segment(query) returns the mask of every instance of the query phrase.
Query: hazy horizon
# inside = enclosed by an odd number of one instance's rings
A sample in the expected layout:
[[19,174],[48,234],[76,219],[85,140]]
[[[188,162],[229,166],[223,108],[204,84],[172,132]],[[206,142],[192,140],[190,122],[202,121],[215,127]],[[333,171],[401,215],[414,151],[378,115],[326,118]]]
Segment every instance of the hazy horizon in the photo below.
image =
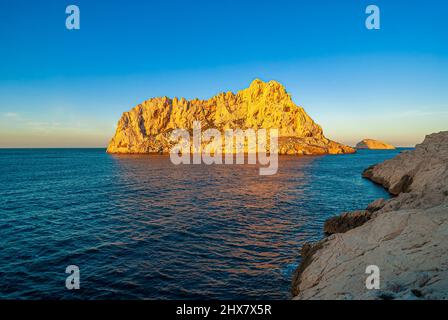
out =
[[[317,2],[279,1],[274,6],[268,1],[221,2],[157,1],[143,3],[119,1],[77,1],[81,14],[81,30],[65,29],[65,3],[46,2],[33,5],[28,1],[20,0],[10,4],[0,3],[0,37],[3,45],[0,58],[0,148],[21,147],[105,147],[112,137],[121,114],[147,99],[160,96],[207,99],[221,92],[236,92],[249,86],[253,79],[275,80],[283,84],[297,105],[302,106],[315,122],[322,126],[325,135],[332,140],[352,146],[364,138],[376,139],[401,147],[411,147],[423,141],[425,135],[448,129],[448,45],[444,13],[448,5],[440,1],[425,1],[423,5],[409,5],[409,1],[397,1]],[[381,10],[381,30],[365,29],[365,7],[375,3]]]

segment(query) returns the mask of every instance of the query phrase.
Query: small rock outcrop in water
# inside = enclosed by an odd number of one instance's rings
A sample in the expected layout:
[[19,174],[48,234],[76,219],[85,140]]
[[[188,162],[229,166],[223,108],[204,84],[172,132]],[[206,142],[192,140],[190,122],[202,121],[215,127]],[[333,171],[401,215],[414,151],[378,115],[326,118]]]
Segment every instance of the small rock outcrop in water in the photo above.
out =
[[396,149],[395,147],[389,144],[377,140],[369,139],[364,139],[356,145],[356,148],[359,149],[371,149],[375,150],[388,149]]
[[[354,214],[355,218],[370,213],[370,219],[356,219],[357,223],[353,223],[353,216],[346,214],[340,217],[331,219],[332,235],[315,244],[308,244],[302,252],[302,261],[294,276],[292,291],[296,299],[448,299],[448,131],[429,135],[422,144],[416,146],[415,150],[403,152],[394,158],[367,169],[363,175],[383,186],[397,196],[389,200],[380,199],[370,204],[363,214]],[[380,289],[367,290],[365,284],[367,275],[365,271],[368,265],[377,265],[380,270]]]
[[282,85],[275,81],[265,82],[258,80],[254,80],[249,88],[242,90],[235,94],[231,92],[221,93],[208,100],[195,99],[190,101],[176,98],[172,99],[166,97],[150,99],[123,114],[119,122],[114,136],[108,145],[107,152],[112,153],[169,153],[174,143],[170,139],[171,132],[175,129],[192,129],[194,121],[200,121],[203,129],[216,128],[222,132],[226,129],[279,129],[279,154],[305,155],[310,154],[329,154],[352,153],[356,151],[352,148],[329,140],[324,135],[321,127],[313,121],[303,109],[294,104],[290,96]]

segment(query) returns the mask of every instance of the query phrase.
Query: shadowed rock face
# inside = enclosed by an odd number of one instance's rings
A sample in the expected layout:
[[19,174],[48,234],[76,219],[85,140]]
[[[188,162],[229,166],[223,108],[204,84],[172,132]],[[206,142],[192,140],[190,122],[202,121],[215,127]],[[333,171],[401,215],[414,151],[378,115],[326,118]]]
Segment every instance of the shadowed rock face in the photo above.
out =
[[327,235],[338,233],[343,233],[347,231],[362,225],[366,222],[371,219],[372,213],[367,210],[359,210],[361,211],[350,212],[346,212],[339,216],[333,217],[325,221],[324,226],[324,233]]
[[166,97],[150,99],[123,114],[117,125],[116,133],[108,145],[107,152],[112,153],[168,153],[175,143],[170,138],[173,129],[183,129],[192,130],[194,121],[200,121],[203,131],[209,128],[215,128],[222,132],[227,129],[279,129],[279,153],[296,155],[309,154],[329,154],[354,153],[354,149],[329,140],[324,135],[321,127],[312,120],[302,108],[294,104],[290,96],[282,85],[275,81],[265,82],[258,80],[254,80],[249,88],[242,90],[235,94],[231,92],[221,93],[211,99],[205,100],[196,99],[189,101],[183,98],[177,98],[171,99]]
[[299,266],[296,270],[293,276],[292,285],[292,293],[295,297],[299,292],[299,288],[301,287],[302,277],[303,273],[309,265],[313,262],[314,254],[322,248],[325,241],[321,241],[313,244],[304,244],[302,248],[301,247],[301,252],[302,260]]
[[356,148],[359,149],[379,149],[377,150],[386,149],[396,149],[395,147],[389,144],[377,140],[369,139],[364,139],[356,145]]
[[[332,235],[315,244],[308,244],[306,249],[302,253],[302,263],[294,275],[292,292],[296,299],[448,299],[448,219],[448,131],[428,135],[423,143],[416,146],[415,150],[403,152],[394,158],[367,169],[363,175],[388,189],[395,197],[386,201],[381,198],[368,205],[367,210],[348,213],[329,219],[326,223],[326,228]],[[365,286],[365,268],[372,264],[380,267],[381,283],[379,290],[367,290]]]
[[371,180],[384,186],[391,194],[396,195],[404,193],[416,193],[421,197],[428,197],[430,193],[434,196],[438,195],[444,198],[442,190],[448,190],[447,182],[448,144],[448,132],[442,132],[440,133],[428,135],[423,143],[416,146],[415,150],[401,152],[401,153],[392,159],[368,168],[364,171],[363,176]]

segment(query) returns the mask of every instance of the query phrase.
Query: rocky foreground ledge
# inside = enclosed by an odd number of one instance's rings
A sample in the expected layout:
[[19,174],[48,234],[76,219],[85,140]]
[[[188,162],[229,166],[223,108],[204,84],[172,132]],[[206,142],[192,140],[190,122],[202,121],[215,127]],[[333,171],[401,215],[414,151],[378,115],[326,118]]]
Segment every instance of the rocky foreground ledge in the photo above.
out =
[[[416,146],[415,150],[403,152],[394,158],[364,170],[363,176],[385,187],[396,197],[389,200],[380,199],[372,203],[364,210],[346,213],[328,220],[325,224],[324,230],[328,237],[317,243],[305,245],[302,249],[302,261],[295,273],[292,290],[295,299],[448,299],[448,131],[428,135],[422,144]],[[365,271],[368,265],[377,265],[380,270],[380,289],[366,290],[365,282],[368,275]]]

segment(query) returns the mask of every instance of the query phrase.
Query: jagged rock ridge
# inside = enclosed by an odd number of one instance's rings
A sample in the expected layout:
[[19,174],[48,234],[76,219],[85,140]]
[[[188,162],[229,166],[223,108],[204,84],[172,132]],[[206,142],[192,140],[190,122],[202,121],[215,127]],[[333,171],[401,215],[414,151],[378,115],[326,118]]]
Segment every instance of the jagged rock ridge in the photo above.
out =
[[183,99],[162,97],[150,99],[124,113],[118,123],[115,135],[108,145],[107,152],[112,153],[169,153],[174,144],[170,138],[171,132],[175,129],[183,129],[192,130],[194,121],[201,121],[202,131],[212,127],[222,131],[229,129],[279,129],[279,154],[335,154],[356,152],[353,148],[337,143],[326,138],[323,133],[322,128],[312,120],[302,107],[295,105],[290,96],[282,85],[276,81],[264,82],[258,79],[253,81],[249,88],[242,90],[235,94],[231,92],[221,93],[207,100],[194,99],[190,101]]

